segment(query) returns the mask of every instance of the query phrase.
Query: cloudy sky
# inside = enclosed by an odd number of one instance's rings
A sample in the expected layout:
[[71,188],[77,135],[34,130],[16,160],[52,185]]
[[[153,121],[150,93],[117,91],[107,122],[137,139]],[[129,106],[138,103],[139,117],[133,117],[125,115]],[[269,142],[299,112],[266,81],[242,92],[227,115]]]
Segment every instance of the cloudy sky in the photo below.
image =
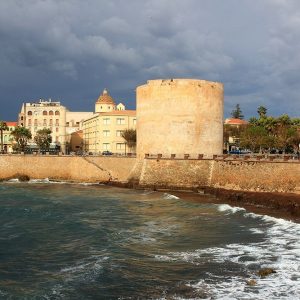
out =
[[59,100],[72,111],[93,111],[95,101],[104,88],[108,88],[112,96],[118,101],[124,102],[128,108],[135,108],[135,88],[149,79],[166,78],[195,78],[223,82],[225,86],[225,117],[229,116],[235,104],[239,103],[246,117],[255,116],[258,105],[267,106],[269,114],[276,115],[287,113],[293,116],[300,116],[300,0],[118,0],[0,0],[0,120],[15,120],[23,102],[50,98]]

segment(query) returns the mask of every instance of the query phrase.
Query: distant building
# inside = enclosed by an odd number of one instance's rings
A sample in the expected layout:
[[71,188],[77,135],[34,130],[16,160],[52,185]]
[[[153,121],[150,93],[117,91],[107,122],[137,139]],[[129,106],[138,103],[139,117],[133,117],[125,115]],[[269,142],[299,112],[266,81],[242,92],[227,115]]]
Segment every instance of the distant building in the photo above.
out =
[[82,122],[84,119],[92,116],[94,112],[71,112],[58,101],[46,100],[41,99],[36,102],[23,103],[18,121],[19,126],[23,126],[27,128],[31,131],[32,137],[31,145],[32,143],[34,146],[34,138],[38,130],[46,128],[51,129],[52,142],[52,146],[60,146],[62,151],[66,152],[66,144],[70,139],[70,135],[74,132],[82,129]]
[[13,150],[13,137],[11,134],[11,133],[17,126],[17,122],[5,121],[6,124],[9,130],[3,131],[3,148],[4,152],[6,152],[11,153]]
[[42,129],[47,128],[51,129],[52,143],[56,145],[61,146],[63,152],[65,148],[66,124],[66,113],[67,109],[58,101],[46,100],[41,99],[37,102],[23,103],[21,110],[19,114],[19,125],[27,128],[31,131],[32,137],[32,144],[37,131]]
[[98,154],[104,151],[109,151],[115,153],[124,153],[134,150],[132,149],[127,149],[125,141],[120,134],[126,129],[136,129],[136,110],[126,110],[124,105],[121,103],[117,105],[106,89],[104,89],[103,93],[100,95],[95,104],[95,115],[83,122],[83,150],[87,152],[97,153]]
[[66,152],[82,152],[83,150],[83,130],[79,130],[74,132],[69,135],[68,146],[68,151]]
[[240,137],[239,139],[240,132],[242,127],[249,125],[248,121],[242,120],[243,119],[231,118],[226,118],[224,122],[224,150],[228,151],[235,150],[239,149]]

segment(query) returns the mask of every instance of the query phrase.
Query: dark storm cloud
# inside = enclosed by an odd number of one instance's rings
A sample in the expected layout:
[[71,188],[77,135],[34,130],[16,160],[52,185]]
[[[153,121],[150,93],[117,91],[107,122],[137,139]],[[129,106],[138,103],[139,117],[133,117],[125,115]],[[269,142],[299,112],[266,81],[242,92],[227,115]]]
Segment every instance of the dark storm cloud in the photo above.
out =
[[235,104],[239,102],[246,116],[256,114],[256,108],[262,104],[267,106],[271,114],[277,115],[285,112],[294,116],[299,115],[300,107],[299,95],[300,39],[300,5],[297,1],[287,0],[225,0],[184,0],[130,0],[126,1],[116,0],[105,1],[95,0],[82,1],[76,0],[14,0],[6,1],[0,3],[0,96],[1,106],[0,119],[15,119],[22,102],[51,97],[61,100],[69,109],[91,111],[95,100],[104,87],[108,88],[115,99],[126,103],[130,108],[134,108],[136,86],[154,78],[164,78],[189,77],[223,82],[225,86],[225,117],[230,112]]

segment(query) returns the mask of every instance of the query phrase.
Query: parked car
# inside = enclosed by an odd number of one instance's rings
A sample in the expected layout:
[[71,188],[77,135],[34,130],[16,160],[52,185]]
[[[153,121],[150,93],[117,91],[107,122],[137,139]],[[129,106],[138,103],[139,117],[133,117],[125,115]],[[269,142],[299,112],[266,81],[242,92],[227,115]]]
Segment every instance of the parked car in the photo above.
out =
[[104,152],[103,150],[102,155],[113,155],[113,153],[107,150],[105,151]]
[[252,152],[248,150],[232,150],[228,153],[231,154],[249,154]]

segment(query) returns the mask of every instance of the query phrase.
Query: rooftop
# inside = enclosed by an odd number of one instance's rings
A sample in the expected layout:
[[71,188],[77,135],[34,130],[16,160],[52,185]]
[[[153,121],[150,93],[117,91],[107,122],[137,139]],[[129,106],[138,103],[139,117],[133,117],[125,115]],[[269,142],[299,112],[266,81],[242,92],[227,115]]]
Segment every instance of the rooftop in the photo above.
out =
[[226,124],[233,125],[247,125],[248,123],[249,122],[241,119],[235,118],[227,118],[224,123]]
[[108,89],[104,89],[102,93],[99,97],[96,102],[98,103],[105,104],[110,104],[115,105],[114,99],[110,96],[107,90]]
[[136,110],[114,110],[114,111],[99,113],[99,115],[110,116],[136,116]]
[[6,126],[15,126],[16,127],[17,126],[17,122],[9,121],[4,122],[8,125]]

